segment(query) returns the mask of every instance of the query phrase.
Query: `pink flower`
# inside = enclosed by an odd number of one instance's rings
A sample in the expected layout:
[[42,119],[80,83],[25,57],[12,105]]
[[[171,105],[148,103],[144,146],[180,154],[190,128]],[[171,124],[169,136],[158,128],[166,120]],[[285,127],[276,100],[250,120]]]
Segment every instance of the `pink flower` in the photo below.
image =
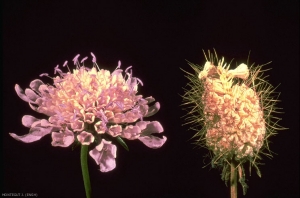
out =
[[[92,57],[93,67],[89,68],[79,65],[87,61],[87,56],[78,62],[79,53],[72,61],[76,67],[71,73],[68,66],[68,72],[65,73],[56,66],[54,72],[59,75],[53,78],[53,85],[44,84],[40,79],[33,80],[25,91],[16,83],[15,88],[17,94],[22,100],[26,101],[33,110],[49,116],[48,120],[43,119],[41,120],[28,115],[24,116],[22,120],[23,125],[31,129],[28,134],[21,136],[11,133],[9,134],[17,140],[28,143],[36,141],[48,134],[52,133],[52,146],[69,147],[74,141],[86,145],[92,145],[97,141],[101,139],[102,143],[95,148],[102,153],[109,148],[116,152],[116,148],[103,138],[105,137],[116,138],[122,142],[121,145],[127,147],[122,138],[130,140],[138,139],[151,148],[157,148],[163,145],[166,141],[166,137],[161,138],[151,135],[154,133],[161,133],[163,130],[161,125],[157,121],[151,122],[147,121],[144,127],[141,125],[143,118],[151,116],[158,112],[160,108],[159,102],[152,104],[155,101],[153,97],[142,98],[144,96],[138,94],[138,86],[143,84],[140,79],[132,76],[132,69],[130,65],[124,72],[120,69],[121,63],[119,60],[116,70],[111,73],[107,70],[101,69],[97,66],[95,54],[91,53]],[[106,163],[102,160],[111,160],[111,158],[103,157],[101,159],[100,167],[105,172],[114,169],[109,165],[101,165]],[[63,67],[67,65],[67,61],[64,62]],[[110,166],[107,168],[102,168],[105,166]]]
[[115,159],[116,157],[116,153],[117,147],[110,142],[103,139],[102,139],[100,144],[94,148],[94,149],[89,152],[90,156],[96,161],[97,165],[100,165],[100,171],[103,172],[107,172],[112,170],[116,167],[116,163]]

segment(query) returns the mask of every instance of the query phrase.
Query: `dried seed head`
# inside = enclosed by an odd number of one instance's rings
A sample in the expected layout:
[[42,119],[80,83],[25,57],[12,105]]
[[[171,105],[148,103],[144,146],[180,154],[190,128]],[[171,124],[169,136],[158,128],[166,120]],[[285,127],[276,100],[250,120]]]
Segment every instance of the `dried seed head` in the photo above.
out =
[[241,171],[240,180],[243,186],[245,192],[247,186],[244,182],[243,164],[250,161],[250,165],[255,167],[259,176],[260,174],[257,164],[258,159],[261,159],[260,154],[266,149],[270,152],[266,155],[272,156],[268,144],[268,138],[276,133],[276,131],[285,129],[277,124],[280,119],[271,115],[280,108],[275,107],[279,94],[273,91],[276,89],[264,79],[262,68],[264,65],[248,68],[247,64],[242,63],[234,69],[229,69],[230,64],[224,63],[224,58],[218,60],[216,52],[213,54],[208,51],[209,58],[204,54],[207,60],[204,67],[188,62],[194,70],[195,74],[187,73],[187,77],[190,81],[185,89],[185,93],[183,96],[183,105],[187,106],[186,124],[193,124],[192,129],[196,130],[196,134],[192,137],[196,140],[195,144],[202,147],[206,147],[213,155],[211,163],[213,167],[223,167],[222,178],[227,182],[229,174],[230,168],[228,161],[234,160],[238,162]]

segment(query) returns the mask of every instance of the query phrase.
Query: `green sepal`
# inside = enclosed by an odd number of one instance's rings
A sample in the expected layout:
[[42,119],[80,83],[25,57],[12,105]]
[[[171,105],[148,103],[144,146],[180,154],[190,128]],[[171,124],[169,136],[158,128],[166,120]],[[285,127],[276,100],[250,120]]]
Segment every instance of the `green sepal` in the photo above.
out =
[[124,141],[120,136],[117,136],[116,138],[120,145],[124,147],[128,152],[129,150],[129,149],[127,145]]

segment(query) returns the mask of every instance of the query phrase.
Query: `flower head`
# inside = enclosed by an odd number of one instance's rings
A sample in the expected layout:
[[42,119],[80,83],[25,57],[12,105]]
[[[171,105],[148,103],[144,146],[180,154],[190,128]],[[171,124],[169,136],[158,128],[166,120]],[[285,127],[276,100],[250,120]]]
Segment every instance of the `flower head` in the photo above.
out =
[[[246,64],[242,63],[234,69],[229,69],[231,66],[224,63],[224,58],[218,61],[217,56],[209,53],[209,58],[203,67],[189,63],[191,67],[195,70],[196,74],[189,74],[187,77],[190,81],[183,97],[184,101],[184,105],[189,105],[186,124],[193,124],[198,132],[193,136],[196,138],[196,144],[208,148],[213,154],[211,163],[213,167],[218,166],[223,167],[222,178],[227,181],[230,170],[230,166],[229,162],[233,160],[239,163],[240,181],[245,191],[247,186],[244,181],[244,177],[243,164],[248,161],[256,168],[259,176],[260,174],[257,164],[258,159],[261,159],[260,155],[264,149],[269,150],[268,142],[268,138],[275,134],[275,130],[285,129],[276,124],[280,118],[272,117],[272,113],[278,109],[275,105],[277,101],[278,94],[274,92],[275,88],[264,79],[262,71],[262,66],[252,67],[248,68]],[[201,127],[200,131],[197,126]]]
[[[124,71],[120,69],[121,63],[119,60],[118,67],[112,73],[107,70],[100,69],[96,62],[96,56],[91,52],[93,67],[89,68],[82,65],[87,60],[87,56],[79,62],[78,59],[80,55],[76,55],[72,62],[77,66],[72,72],[65,60],[63,67],[67,66],[68,72],[64,73],[57,65],[54,69],[54,74],[60,75],[53,77],[53,85],[44,84],[40,79],[33,80],[25,91],[16,83],[15,89],[19,97],[23,100],[27,102],[32,109],[38,112],[49,116],[48,120],[43,119],[39,119],[29,115],[25,115],[22,120],[23,125],[31,129],[28,134],[21,136],[11,133],[10,134],[13,138],[26,143],[34,142],[46,135],[51,133],[53,146],[67,147],[76,142],[85,145],[95,145],[94,149],[90,151],[90,155],[100,167],[101,172],[106,172],[115,168],[116,148],[109,140],[115,138],[126,148],[128,147],[122,139],[123,138],[130,140],[138,139],[150,148],[159,148],[165,143],[166,137],[159,138],[151,133],[161,133],[163,129],[159,122],[143,121],[145,117],[153,116],[160,108],[160,104],[157,102],[151,105],[155,98],[150,97],[144,98],[138,94],[138,86],[142,85],[142,81],[132,75],[131,66]],[[39,76],[50,76],[45,73]]]

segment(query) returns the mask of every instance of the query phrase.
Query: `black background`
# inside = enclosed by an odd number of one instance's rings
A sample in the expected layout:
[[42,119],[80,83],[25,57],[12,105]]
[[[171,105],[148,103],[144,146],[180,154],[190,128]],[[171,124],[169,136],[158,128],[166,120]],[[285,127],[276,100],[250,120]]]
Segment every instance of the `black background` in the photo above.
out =
[[122,60],[122,68],[132,65],[134,74],[145,83],[138,91],[144,96],[152,96],[161,103],[161,110],[148,120],[159,120],[165,129],[164,135],[168,137],[166,144],[158,150],[150,149],[138,141],[127,141],[129,152],[118,146],[116,170],[102,174],[92,158],[88,158],[93,197],[229,197],[229,189],[221,179],[219,169],[203,168],[208,161],[202,157],[208,153],[206,149],[195,149],[189,140],[195,132],[188,130],[188,126],[182,126],[184,112],[181,107],[183,90],[187,80],[180,68],[192,72],[191,68],[187,65],[186,60],[203,65],[205,61],[202,51],[215,48],[219,56],[224,56],[228,63],[234,57],[233,65],[245,62],[251,49],[250,62],[260,64],[272,61],[271,70],[267,72],[269,82],[276,86],[281,83],[278,89],[281,93],[279,106],[283,108],[284,114],[277,115],[284,119],[279,123],[288,129],[271,138],[270,149],[277,154],[271,159],[264,157],[261,167],[262,179],[253,172],[252,176],[247,175],[247,182],[250,187],[248,193],[244,197],[239,186],[239,197],[251,198],[264,197],[299,197],[299,2],[295,0],[285,1],[237,1],[233,2],[217,1],[150,1],[146,2],[134,1],[113,1],[109,3],[86,1],[38,1],[28,0],[24,1],[6,0],[3,4],[3,120],[4,187],[1,193],[38,193],[39,197],[85,197],[81,173],[79,149],[73,151],[69,148],[52,147],[50,134],[35,143],[27,144],[19,142],[10,137],[8,133],[26,134],[29,130],[21,125],[21,117],[26,114],[43,117],[34,111],[15,94],[14,86],[17,82],[22,88],[28,87],[30,82],[42,73],[53,74],[53,68],[58,64],[62,65],[66,59],[71,61],[78,52],[82,57],[87,56],[92,52],[96,55],[98,64],[103,68],[112,71],[117,66],[118,60]]

